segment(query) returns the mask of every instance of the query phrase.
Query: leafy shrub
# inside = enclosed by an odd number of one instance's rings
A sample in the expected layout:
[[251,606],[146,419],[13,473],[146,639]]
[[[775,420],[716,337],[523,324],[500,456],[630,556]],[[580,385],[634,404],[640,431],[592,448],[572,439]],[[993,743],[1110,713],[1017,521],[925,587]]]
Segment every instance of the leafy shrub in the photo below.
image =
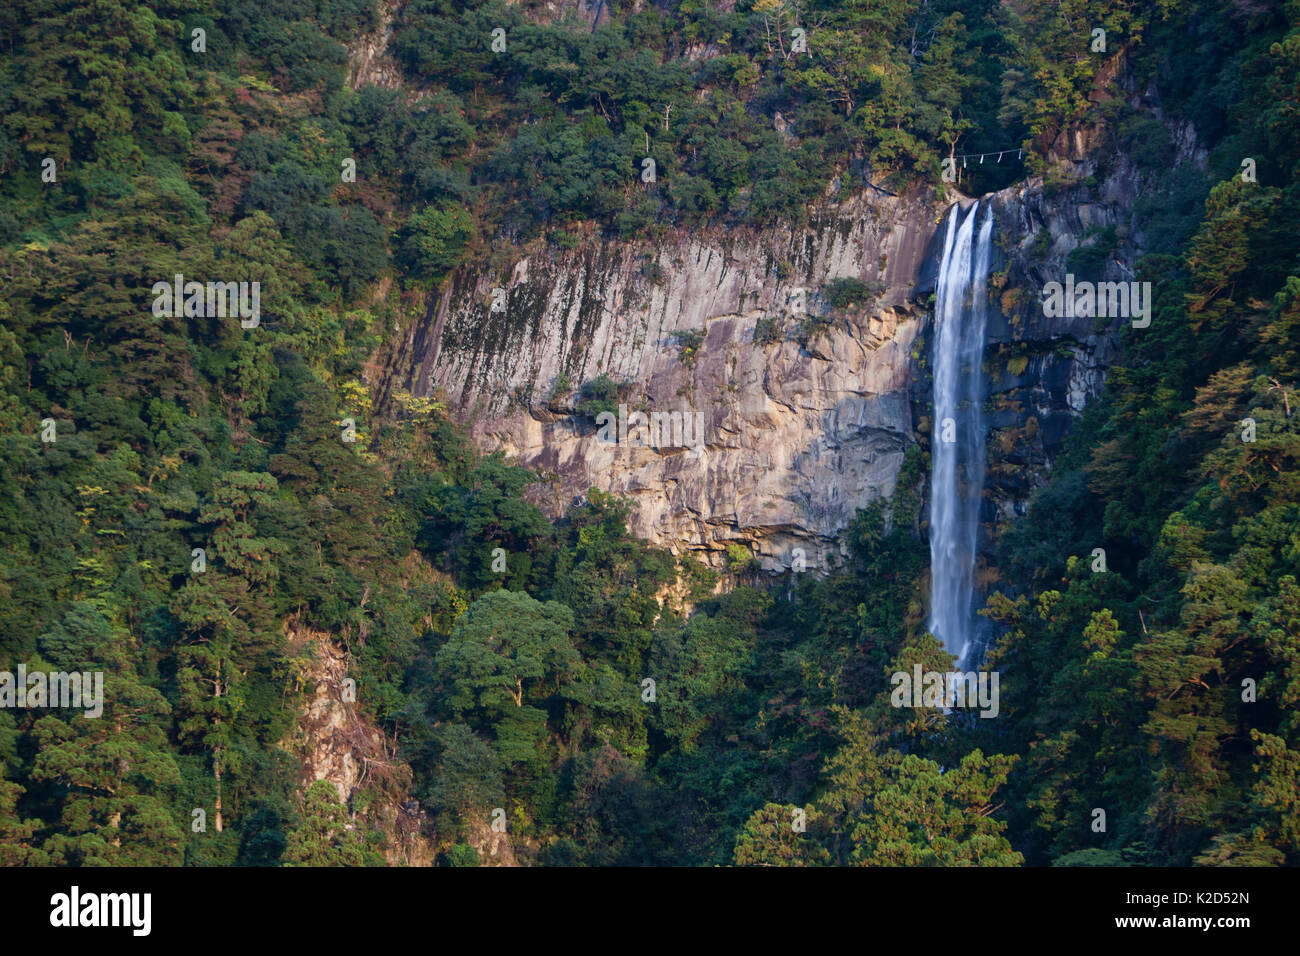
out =
[[561,372],[556,378],[549,393],[548,399],[552,400],[561,397],[570,391],[571,387],[571,381],[569,376],[565,373]]
[[452,867],[478,867],[481,862],[478,850],[470,844],[458,843],[451,846],[445,853],[445,865]]
[[753,339],[754,343],[761,346],[774,344],[784,339],[783,331],[777,318],[773,316],[764,316],[759,318],[755,324]]
[[703,330],[690,329],[676,334],[679,345],[679,357],[683,363],[689,367],[693,366],[695,357],[706,336]]
[[758,561],[748,548],[736,542],[729,542],[726,546],[728,569],[733,572],[741,572],[755,565]]
[[1067,271],[1071,272],[1078,276],[1099,276],[1108,258],[1116,247],[1118,241],[1115,227],[1109,226],[1097,233],[1069,253],[1066,260]]
[[830,317],[812,314],[808,314],[800,322],[796,330],[796,340],[805,348],[810,340],[830,328],[832,321]]
[[859,306],[868,301],[876,290],[872,283],[852,277],[841,277],[832,280],[824,287],[823,294],[829,304],[836,309],[841,309]]
[[399,261],[413,277],[439,281],[458,265],[475,232],[473,221],[468,212],[458,204],[444,202],[431,205],[413,214],[399,234]]
[[607,374],[603,373],[596,378],[584,384],[581,390],[581,399],[575,408],[578,414],[594,419],[603,412],[616,413],[621,398],[625,395],[626,387],[617,382]]

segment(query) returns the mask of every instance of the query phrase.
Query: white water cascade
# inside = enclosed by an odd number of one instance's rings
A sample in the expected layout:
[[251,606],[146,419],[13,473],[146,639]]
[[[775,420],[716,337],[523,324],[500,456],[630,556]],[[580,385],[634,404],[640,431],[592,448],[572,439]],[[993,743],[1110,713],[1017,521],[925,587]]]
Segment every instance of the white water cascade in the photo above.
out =
[[993,219],[991,205],[986,204],[976,232],[981,203],[977,201],[965,211],[955,204],[946,217],[943,250],[937,281],[933,342],[933,425],[930,523],[931,599],[928,627],[957,658],[957,669],[962,670],[975,646],[974,582],[973,576],[985,461],[985,430],[982,412],[984,395],[982,365],[987,316],[986,284],[989,270]]

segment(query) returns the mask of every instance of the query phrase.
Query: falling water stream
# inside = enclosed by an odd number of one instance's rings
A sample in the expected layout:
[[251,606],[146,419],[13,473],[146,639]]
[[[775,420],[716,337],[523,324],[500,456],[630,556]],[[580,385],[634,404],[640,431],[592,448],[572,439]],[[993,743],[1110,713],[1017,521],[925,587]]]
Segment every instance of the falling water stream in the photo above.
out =
[[933,344],[933,431],[930,523],[931,589],[929,628],[957,658],[958,671],[963,669],[976,647],[973,573],[985,466],[982,363],[987,319],[986,285],[989,268],[993,220],[991,204],[977,202],[965,209],[955,204],[947,215],[936,293]]

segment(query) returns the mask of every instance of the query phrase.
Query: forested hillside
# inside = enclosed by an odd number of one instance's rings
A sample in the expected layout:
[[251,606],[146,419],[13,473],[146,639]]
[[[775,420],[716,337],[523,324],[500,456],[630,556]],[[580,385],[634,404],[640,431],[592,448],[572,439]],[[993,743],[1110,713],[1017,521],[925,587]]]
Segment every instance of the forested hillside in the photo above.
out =
[[[1300,0],[758,0],[606,3],[596,25],[522,4],[408,0],[388,8],[401,88],[347,84],[348,49],[382,21],[376,0],[20,1],[0,11],[0,670],[104,672],[103,717],[56,709],[0,708],[0,864],[383,865],[390,838],[370,808],[382,800],[417,800],[440,864],[477,865],[479,834],[502,814],[516,859],[535,865],[1121,865],[1300,864]],[[1099,127],[1108,156],[1127,155],[1157,180],[1136,202],[1146,240],[1137,275],[1156,290],[1150,327],[1125,329],[1120,356],[1028,512],[1001,536],[988,608],[1003,693],[999,719],[891,707],[889,673],[953,668],[926,625],[928,451],[912,446],[893,498],[860,510],[832,574],[759,575],[741,548],[724,574],[638,541],[625,528],[633,503],[593,491],[553,521],[524,497],[536,475],[475,447],[435,394],[375,402],[372,357],[397,328],[421,315],[452,269],[516,243],[566,248],[582,232],[615,242],[713,225],[779,229],[799,221],[828,185],[955,197],[941,163],[954,157],[972,197],[1037,175],[1065,188],[1051,155],[1059,134]],[[397,770],[347,795],[307,780],[287,747],[311,689],[297,627],[324,633],[347,659],[358,713],[381,730]],[[184,280],[261,283],[259,322],[156,307],[154,286]],[[1203,164],[1168,164],[1175,124],[1190,122]]]

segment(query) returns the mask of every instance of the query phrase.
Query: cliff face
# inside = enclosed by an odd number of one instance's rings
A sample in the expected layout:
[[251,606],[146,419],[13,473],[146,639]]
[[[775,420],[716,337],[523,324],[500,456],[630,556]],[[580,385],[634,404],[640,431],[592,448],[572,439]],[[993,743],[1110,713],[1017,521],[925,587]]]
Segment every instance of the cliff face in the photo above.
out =
[[[1042,483],[1076,416],[1100,392],[1123,335],[1142,335],[1131,314],[1106,317],[1048,317],[1043,308],[1043,287],[1073,275],[1076,281],[1132,283],[1147,241],[1134,206],[1151,191],[1153,176],[1115,145],[1112,133],[1101,125],[1062,132],[1048,151],[1046,175],[991,195],[997,219],[987,348],[985,352],[986,418],[990,428],[983,514],[987,538],[996,535],[1000,523],[1024,513],[1030,492]],[[1170,165],[1189,164],[1203,169],[1207,159],[1190,124],[1166,124],[1171,142]],[[1128,103],[1164,123],[1158,106],[1147,93],[1128,90]]]
[[[832,198],[801,228],[682,235],[658,244],[615,242],[591,235],[566,251],[543,246],[507,261],[499,270],[465,267],[452,276],[424,320],[395,337],[384,381],[423,395],[441,390],[482,447],[504,451],[547,477],[534,493],[543,508],[556,515],[591,487],[635,498],[634,533],[721,566],[728,542],[744,544],[772,572],[792,566],[801,548],[807,569],[818,569],[858,507],[891,493],[908,444],[928,441],[928,302],[935,278],[933,238],[947,204],[928,194],[899,197],[868,193]],[[1038,289],[1091,223],[1116,217],[1109,206],[1080,210],[1067,195],[1050,201],[1039,184],[995,194],[999,249],[991,337],[990,387],[996,428],[1018,433],[992,449],[992,464],[1046,466],[1074,414],[1099,390],[1113,346],[1112,330],[1097,330],[1091,320],[1046,320],[1038,303]],[[603,374],[618,383],[629,427],[625,440],[603,443],[592,408],[581,415],[582,387]],[[703,441],[660,441],[660,448],[637,445],[636,411],[703,421]],[[1022,507],[1034,478],[1010,469],[993,512],[1007,515]],[[836,308],[836,279],[860,280],[866,298]],[[997,346],[1014,341],[1017,352],[998,369]],[[1047,249],[1037,237],[1042,230],[1053,237]]]
[[[937,267],[935,234],[948,203],[929,190],[905,196],[840,191],[834,187],[803,227],[678,233],[658,243],[617,241],[591,234],[562,249],[540,243],[524,250],[500,244],[487,259],[456,271],[419,321],[398,330],[377,362],[376,388],[381,406],[398,386],[423,396],[440,390],[483,448],[501,450],[546,477],[533,496],[553,516],[593,487],[636,499],[632,531],[654,542],[722,567],[728,542],[743,544],[772,572],[798,565],[818,570],[857,508],[891,494],[908,445],[930,442],[929,305]],[[1144,175],[1093,130],[1072,131],[1051,150],[1047,175],[990,196],[997,217],[986,366],[990,431],[984,519],[990,527],[1023,511],[1079,411],[1100,391],[1125,319],[1053,318],[1043,314],[1043,286],[1074,270],[1090,281],[1129,281],[1142,245],[1132,212]],[[607,407],[626,417],[627,431],[598,430],[595,406],[582,389],[602,376],[621,387]],[[702,425],[702,434],[657,441],[635,426],[675,414]],[[1195,160],[1189,136],[1175,130],[1179,161]],[[1082,244],[1094,254],[1071,259]],[[843,279],[858,280],[846,297]]]
[[[380,0],[377,6],[377,23],[373,29],[355,38],[348,46],[348,86],[354,89],[369,85],[397,89],[403,88],[402,70],[387,50],[392,38],[394,20],[398,14],[401,0]],[[408,90],[408,94],[418,97],[418,93]]]
[[[1072,268],[1067,258],[1086,238],[1108,228],[1126,232],[1129,214],[1126,204],[1107,201],[1087,186],[1066,187],[1049,197],[1040,181],[992,194],[996,225],[985,358],[985,420],[989,427],[983,520],[991,534],[998,523],[1024,513],[1030,493],[1043,481],[1076,416],[1100,391],[1115,354],[1124,318],[1045,316],[1041,291],[1049,282],[1065,282]],[[1081,281],[1129,281],[1138,249],[1132,242],[1117,244],[1102,267],[1076,276]]]
[[[804,547],[809,567],[862,504],[890,491],[914,428],[908,399],[909,355],[923,312],[912,299],[940,206],[921,198],[857,195],[819,209],[804,229],[683,235],[657,245],[585,239],[566,252],[547,248],[522,256],[498,272],[467,268],[455,273],[424,324],[409,330],[389,364],[417,395],[441,389],[483,446],[502,450],[550,477],[538,498],[554,514],[591,486],[637,498],[634,531],[648,539],[721,562],[726,541],[746,542],[770,569],[789,565],[792,547]],[[603,374],[622,384],[626,413],[679,413],[703,424],[703,447],[635,447],[632,442],[602,443],[592,416],[575,414],[583,386]],[[864,307],[833,309],[825,293],[836,277],[873,283],[875,291]]]

